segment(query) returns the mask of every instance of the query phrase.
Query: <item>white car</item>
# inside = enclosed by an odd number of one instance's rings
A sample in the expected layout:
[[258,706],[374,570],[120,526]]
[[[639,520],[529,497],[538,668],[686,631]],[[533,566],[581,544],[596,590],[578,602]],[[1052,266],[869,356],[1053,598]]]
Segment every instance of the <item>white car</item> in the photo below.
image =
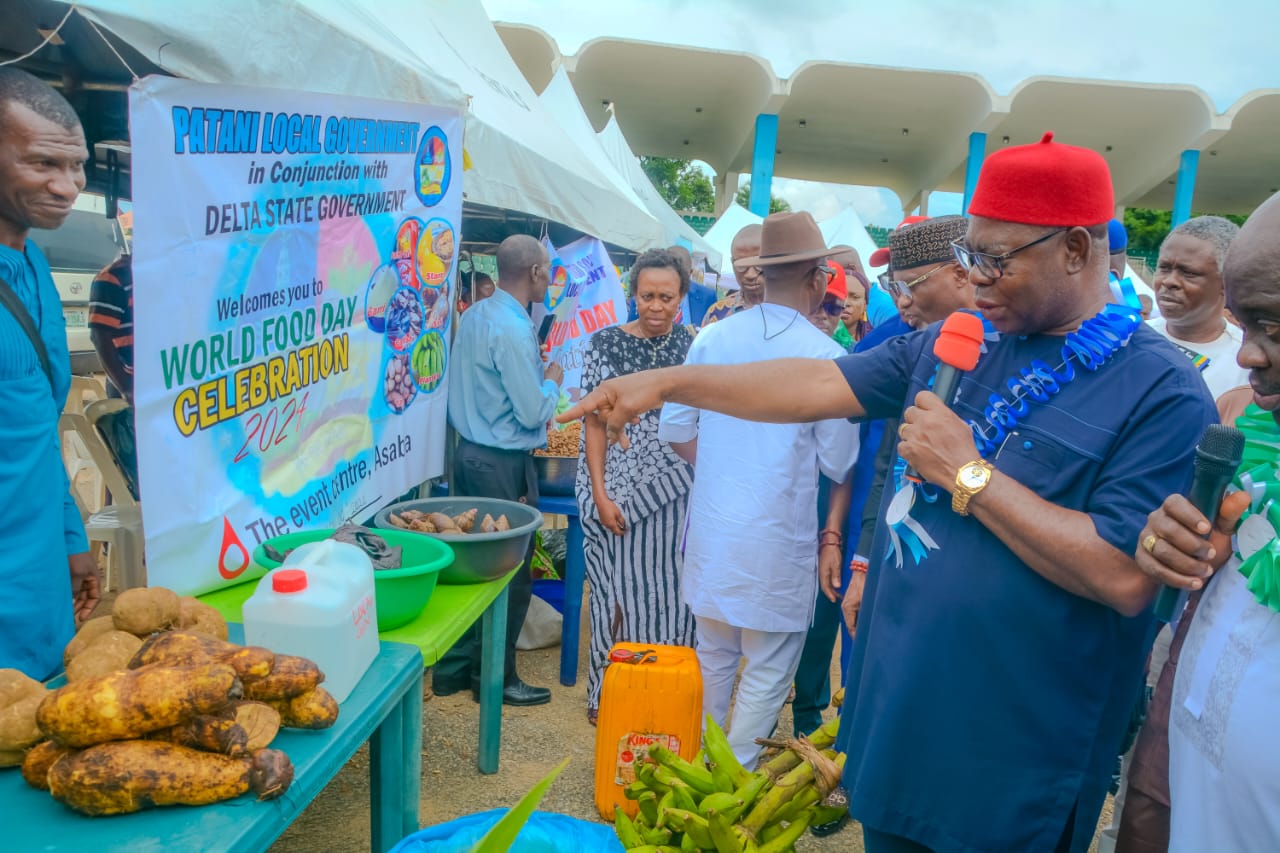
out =
[[48,261],[62,302],[73,373],[81,375],[101,371],[88,330],[90,287],[97,272],[111,263],[125,245],[118,222],[106,217],[106,199],[101,195],[82,193],[77,199],[71,213],[61,227],[55,230],[31,229],[29,236],[43,252]]

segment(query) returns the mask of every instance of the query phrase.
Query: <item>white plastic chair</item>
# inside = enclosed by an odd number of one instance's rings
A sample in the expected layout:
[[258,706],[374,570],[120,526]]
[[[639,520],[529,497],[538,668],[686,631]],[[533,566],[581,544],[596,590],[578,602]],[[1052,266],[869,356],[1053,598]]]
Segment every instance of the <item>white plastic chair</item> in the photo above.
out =
[[78,438],[101,475],[104,486],[111,493],[113,504],[93,513],[87,512],[73,489],[84,522],[87,536],[91,542],[102,542],[109,545],[105,589],[113,589],[113,575],[121,582],[121,590],[146,586],[144,558],[144,538],[140,505],[132,497],[124,477],[95,424],[102,416],[126,408],[127,404],[118,398],[91,402],[82,414],[69,410],[61,416],[60,427],[63,432],[71,432]]
[[[105,488],[100,471],[94,463],[79,435],[73,430],[64,429],[61,436],[63,459],[72,488],[78,499],[90,513],[100,510],[105,506]],[[102,383],[89,376],[73,376],[64,411],[73,414],[83,414],[88,403],[106,398],[106,390]]]

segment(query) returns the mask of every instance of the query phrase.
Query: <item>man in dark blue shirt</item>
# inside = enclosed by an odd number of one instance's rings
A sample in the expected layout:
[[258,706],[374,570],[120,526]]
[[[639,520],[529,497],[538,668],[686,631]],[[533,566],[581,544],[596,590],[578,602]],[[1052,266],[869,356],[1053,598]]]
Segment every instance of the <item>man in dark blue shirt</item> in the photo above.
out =
[[734,366],[689,366],[634,375],[602,385],[564,418],[598,410],[615,436],[636,413],[669,400],[759,421],[806,421],[841,416],[884,419],[904,410],[898,453],[921,477],[921,487],[900,476],[886,493],[849,673],[840,737],[853,816],[862,821],[868,851],[1087,850],[1140,676],[1156,586],[1132,559],[1147,513],[1188,484],[1196,442],[1217,412],[1194,367],[1127,307],[1110,305],[1107,229],[1114,202],[1108,166],[1098,153],[1055,143],[1049,133],[1039,144],[1006,148],[987,158],[969,210],[973,219],[956,252],[974,286],[977,307],[1000,335],[961,381],[953,408],[927,390],[939,362],[933,353],[937,327],[899,337],[867,353],[825,362],[786,360]]

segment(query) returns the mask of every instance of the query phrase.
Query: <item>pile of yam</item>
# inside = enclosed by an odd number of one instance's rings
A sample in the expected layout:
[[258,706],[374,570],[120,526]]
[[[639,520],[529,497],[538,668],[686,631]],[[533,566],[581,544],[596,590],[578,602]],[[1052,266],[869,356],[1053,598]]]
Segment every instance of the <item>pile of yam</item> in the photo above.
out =
[[292,782],[293,768],[286,754],[270,747],[281,727],[324,729],[335,723],[339,706],[322,686],[324,674],[308,659],[229,642],[226,622],[213,607],[163,588],[125,590],[115,601],[111,614],[86,621],[64,649],[66,684],[53,690],[15,670],[0,670],[0,766],[20,766],[25,781],[73,809],[89,815],[114,815],[165,805],[204,805],[251,793],[264,800],[280,796]]

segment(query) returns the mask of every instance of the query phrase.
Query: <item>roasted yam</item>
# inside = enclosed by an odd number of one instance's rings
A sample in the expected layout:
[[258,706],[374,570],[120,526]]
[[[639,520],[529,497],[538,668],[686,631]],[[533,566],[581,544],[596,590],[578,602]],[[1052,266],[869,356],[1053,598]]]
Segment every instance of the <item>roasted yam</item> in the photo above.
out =
[[316,664],[308,659],[291,655],[275,655],[270,675],[263,678],[246,678],[244,682],[245,698],[260,701],[280,700],[292,698],[314,689],[322,682],[324,677]]
[[67,746],[82,747],[110,741],[135,739],[155,731],[178,725],[199,715],[211,713],[242,697],[241,685],[233,669],[224,663],[193,667],[173,667],[154,665],[109,674],[66,685],[45,697],[37,712],[37,723],[45,735]]
[[330,727],[336,722],[339,712],[339,706],[334,697],[321,687],[317,688],[288,700],[276,700],[269,703],[280,715],[282,725],[287,727],[317,730]]
[[246,681],[267,676],[271,673],[275,655],[269,650],[261,647],[236,645],[202,634],[183,631],[172,631],[154,635],[146,641],[130,663],[130,669],[152,664],[161,664],[173,666],[190,666],[214,663],[225,663],[234,669],[238,677]]
[[21,766],[21,771],[23,778],[31,787],[41,790],[48,790],[48,774],[54,763],[67,755],[73,754],[77,751],[46,740],[38,744],[27,752]]
[[292,781],[292,767],[285,755],[277,750],[261,750],[251,757],[233,758],[162,742],[133,740],[98,745],[57,761],[48,773],[50,791],[55,799],[80,812],[91,815],[108,815],[129,813],[155,806],[178,805],[204,805],[230,799],[252,790],[263,800],[281,795]]

